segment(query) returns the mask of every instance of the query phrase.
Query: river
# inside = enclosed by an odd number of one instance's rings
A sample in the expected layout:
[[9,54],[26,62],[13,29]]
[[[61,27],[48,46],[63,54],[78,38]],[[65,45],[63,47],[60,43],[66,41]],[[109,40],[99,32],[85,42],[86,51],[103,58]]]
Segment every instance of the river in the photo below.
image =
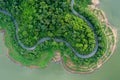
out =
[[[64,69],[61,64],[59,64],[51,63],[48,68],[42,69],[29,69],[29,68],[18,65],[9,60],[6,56],[7,51],[3,40],[3,34],[0,33],[0,80],[120,80],[120,72],[119,74],[120,68],[120,56],[119,52],[120,52],[119,46],[120,48],[120,42],[117,43],[117,48],[114,54],[113,55],[101,68],[90,74],[83,75],[81,74],[72,74],[68,72],[65,70]],[[120,0],[100,0],[100,4],[101,3],[99,7],[105,12],[108,18],[110,23],[117,28],[118,32],[118,38],[120,41],[120,21],[119,23],[120,15],[120,9],[119,11]]]

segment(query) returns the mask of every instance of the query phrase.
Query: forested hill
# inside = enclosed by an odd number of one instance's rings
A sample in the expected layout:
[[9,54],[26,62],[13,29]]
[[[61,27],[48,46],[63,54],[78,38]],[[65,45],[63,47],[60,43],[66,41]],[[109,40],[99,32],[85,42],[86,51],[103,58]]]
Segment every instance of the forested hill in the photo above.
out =
[[[54,51],[59,50],[61,53],[62,58],[63,56],[64,62],[69,58],[74,64],[79,66],[82,65],[88,65],[92,63],[96,63],[99,58],[103,55],[106,49],[106,38],[104,33],[99,22],[95,16],[90,12],[89,13],[86,9],[89,4],[91,4],[91,0],[74,0],[75,2],[74,8],[80,15],[84,16],[89,23],[91,23],[94,29],[92,30],[89,24],[84,20],[80,17],[74,15],[71,9],[71,0],[0,0],[0,9],[3,10],[7,11],[12,14],[12,19],[13,20],[15,20],[18,24],[18,33],[19,39],[25,46],[30,47],[34,46],[39,40],[45,37],[47,37],[61,39],[67,42],[78,52],[82,55],[86,55],[90,54],[94,50],[96,43],[95,37],[95,33],[98,38],[99,46],[98,45],[98,50],[95,55],[90,58],[86,59],[84,59],[77,57],[69,47],[67,47],[65,43],[61,42],[57,42],[53,40],[46,41],[43,43],[38,45],[35,50],[26,50],[21,47],[20,46],[15,38],[15,28],[12,23],[12,21],[11,21],[11,27],[8,27],[4,26],[3,29],[7,30],[8,33],[7,38],[9,42],[7,42],[8,46],[8,47],[12,47],[15,52],[12,52],[15,54],[10,54],[13,58],[21,62],[26,65],[32,65],[30,64],[38,65],[44,67],[45,67],[52,58],[54,55]],[[9,24],[10,20],[7,20],[6,16],[0,16],[5,20],[4,24]],[[45,54],[43,53],[48,53],[46,52],[51,52],[51,54]],[[45,59],[47,60],[45,62],[44,58]],[[1,22],[3,24],[2,19]],[[66,57],[67,54],[67,59]]]

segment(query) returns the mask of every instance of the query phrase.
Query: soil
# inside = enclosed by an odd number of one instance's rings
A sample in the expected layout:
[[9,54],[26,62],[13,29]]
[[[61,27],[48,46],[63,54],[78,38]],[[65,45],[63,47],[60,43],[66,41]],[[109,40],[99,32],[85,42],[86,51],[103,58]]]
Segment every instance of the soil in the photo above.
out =
[[52,60],[57,63],[60,63],[61,61],[61,53],[57,51],[56,53],[55,51],[55,55]]

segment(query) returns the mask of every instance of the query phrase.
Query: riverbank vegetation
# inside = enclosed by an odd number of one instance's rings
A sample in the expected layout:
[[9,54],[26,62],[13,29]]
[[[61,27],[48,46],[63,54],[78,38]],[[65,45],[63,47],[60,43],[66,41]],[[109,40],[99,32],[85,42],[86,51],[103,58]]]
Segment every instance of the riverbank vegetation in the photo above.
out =
[[[12,18],[12,19],[5,15],[0,13],[0,29],[4,29],[6,31],[5,38],[5,42],[7,46],[9,49],[9,53],[11,57],[20,62],[24,65],[27,66],[33,65],[38,66],[43,68],[46,67],[54,55],[55,51],[59,51],[61,52],[61,56],[63,59],[63,63],[68,67],[71,69],[81,71],[81,66],[87,67],[93,64],[96,64],[105,53],[107,49],[107,36],[106,36],[104,31],[106,26],[100,24],[100,23],[94,14],[86,9],[88,4],[91,4],[91,0],[75,0],[75,5],[74,7],[76,11],[82,15],[94,26],[94,30],[97,36],[99,45],[98,48],[97,52],[94,56],[85,59],[77,57],[72,51],[71,48],[68,47],[62,42],[59,43],[52,40],[46,41],[38,46],[33,50],[26,50],[21,47],[16,39],[15,27],[12,20],[15,18],[19,26],[18,33],[19,38],[22,43],[27,46],[30,47],[34,46],[40,39],[45,37],[56,38],[61,39],[66,41],[77,51],[82,55],[86,55],[92,52],[94,49],[96,45],[95,35],[91,28],[89,26],[85,21],[78,17],[73,14],[70,7],[71,1],[72,0],[45,0],[47,1],[39,0],[6,0],[1,0],[0,3],[0,8],[1,10],[5,10],[11,13],[13,17]],[[71,64],[73,66],[68,66]]]

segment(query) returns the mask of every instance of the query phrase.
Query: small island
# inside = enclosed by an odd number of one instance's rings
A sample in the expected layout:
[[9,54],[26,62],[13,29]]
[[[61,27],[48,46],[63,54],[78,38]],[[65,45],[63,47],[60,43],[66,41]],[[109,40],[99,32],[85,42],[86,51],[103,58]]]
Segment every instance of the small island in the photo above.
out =
[[51,61],[57,63],[62,63],[64,67],[66,70],[76,74],[77,73],[88,73],[93,71],[97,69],[110,58],[114,51],[116,47],[116,31],[109,23],[103,11],[98,8],[97,7],[100,1],[90,0],[39,0],[2,0],[0,2],[0,30],[5,33],[5,43],[8,49],[8,53],[7,56],[13,61],[18,64],[26,66],[32,68],[44,68],[48,66]]

